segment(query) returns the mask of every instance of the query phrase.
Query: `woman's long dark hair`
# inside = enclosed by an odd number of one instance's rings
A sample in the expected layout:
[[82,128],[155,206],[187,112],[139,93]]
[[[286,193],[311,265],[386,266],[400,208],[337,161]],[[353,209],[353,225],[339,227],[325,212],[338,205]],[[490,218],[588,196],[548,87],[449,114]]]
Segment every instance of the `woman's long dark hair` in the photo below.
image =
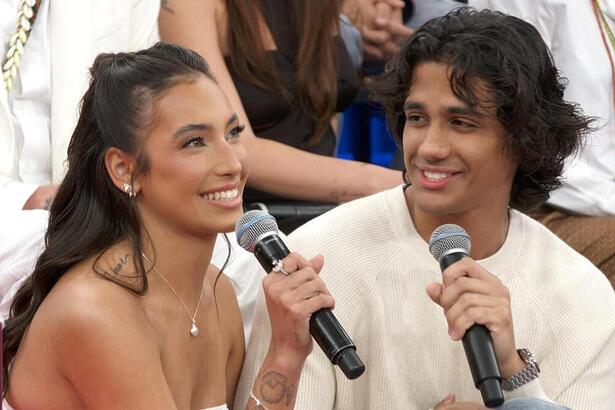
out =
[[23,336],[42,302],[64,273],[77,263],[94,255],[100,256],[106,249],[122,240],[129,240],[133,249],[133,258],[137,273],[137,286],[130,286],[122,280],[93,266],[96,273],[138,294],[145,294],[148,284],[141,252],[143,243],[141,222],[134,199],[117,189],[107,173],[104,160],[106,151],[113,146],[138,157],[138,168],[131,178],[148,172],[148,159],[141,151],[141,131],[151,123],[153,103],[161,93],[179,82],[191,81],[202,75],[213,79],[206,62],[196,53],[178,46],[159,43],[148,49],[133,53],[102,54],[97,57],[90,71],[91,81],[82,101],[80,116],[68,148],[68,171],[51,206],[48,228],[45,238],[46,247],[37,262],[34,271],[15,295],[5,327],[3,342],[3,397],[8,390],[9,375],[8,370],[17,352]]
[[[299,48],[295,63],[297,70],[297,79],[296,90],[299,100],[294,102],[300,104],[315,123],[315,130],[307,145],[318,143],[324,134],[336,109],[337,93],[337,75],[338,65],[334,33],[339,32],[339,5],[337,0],[320,0],[317,5],[311,0],[293,0],[286,2],[293,11],[288,18],[295,22],[299,41]],[[226,7],[228,15],[228,43],[230,65],[242,80],[261,88],[277,91],[288,99],[294,90],[286,90],[280,81],[273,59],[266,51],[262,36],[261,25],[264,21],[254,16],[264,16],[262,0],[226,0]]]

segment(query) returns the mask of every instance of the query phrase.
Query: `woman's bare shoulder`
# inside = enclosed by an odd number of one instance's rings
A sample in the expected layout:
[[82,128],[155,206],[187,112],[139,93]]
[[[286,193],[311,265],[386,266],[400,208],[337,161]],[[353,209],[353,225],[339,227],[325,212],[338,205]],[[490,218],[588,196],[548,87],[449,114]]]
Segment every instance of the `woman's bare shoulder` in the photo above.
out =
[[62,275],[45,300],[53,312],[57,311],[66,314],[76,314],[83,315],[101,312],[120,310],[127,314],[130,310],[134,315],[143,312],[141,300],[143,285],[143,278],[138,274],[133,261],[132,252],[123,247],[116,246],[109,249],[101,254],[87,258],[76,264]]
[[83,343],[90,337],[100,337],[101,343],[113,337],[115,333],[124,333],[123,337],[129,336],[143,338],[151,331],[143,305],[141,296],[136,292],[142,280],[136,275],[130,252],[125,251],[126,247],[115,246],[99,255],[92,256],[77,263],[62,275],[41,304],[31,325],[32,329],[35,333],[41,332],[53,337],[49,339],[52,343],[57,335],[58,348],[65,350],[71,343],[64,343],[65,338],[78,339]]
[[162,389],[161,395],[167,400],[168,392],[160,360],[160,350],[154,330],[149,321],[141,300],[141,296],[114,282],[101,276],[92,269],[92,260],[86,260],[69,270],[54,287],[39,308],[28,331],[29,346],[53,352],[57,369],[74,387],[76,391],[85,394],[93,400],[104,401],[109,400],[96,393],[102,389],[111,394],[129,401],[136,397],[130,388],[138,388],[142,392],[146,383],[138,374],[145,374],[152,386]]

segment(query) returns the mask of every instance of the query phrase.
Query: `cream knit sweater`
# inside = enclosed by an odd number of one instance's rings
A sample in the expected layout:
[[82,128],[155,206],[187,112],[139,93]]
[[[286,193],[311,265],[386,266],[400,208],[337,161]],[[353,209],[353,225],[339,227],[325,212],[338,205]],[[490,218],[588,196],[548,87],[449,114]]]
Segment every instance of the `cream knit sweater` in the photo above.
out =
[[[397,188],[345,204],[303,226],[289,237],[288,246],[308,258],[320,253],[326,257],[321,276],[336,299],[335,315],[354,341],[367,369],[360,378],[350,381],[331,365],[316,345],[305,365],[298,391],[296,409],[429,409],[449,393],[455,393],[457,400],[480,401],[480,395],[474,387],[461,342],[450,341],[442,309],[429,299],[424,289],[430,281],[441,281],[441,273],[425,242],[415,230],[406,205],[402,189]],[[511,211],[509,231],[505,243],[497,253],[478,262],[500,278],[510,291],[517,347],[528,347],[537,358],[541,369],[540,384],[550,399],[575,409],[615,409],[615,294],[603,274],[588,261],[566,245],[543,226],[519,212]],[[258,297],[252,334],[234,408],[244,408],[251,387],[268,347],[270,327],[261,289]]]

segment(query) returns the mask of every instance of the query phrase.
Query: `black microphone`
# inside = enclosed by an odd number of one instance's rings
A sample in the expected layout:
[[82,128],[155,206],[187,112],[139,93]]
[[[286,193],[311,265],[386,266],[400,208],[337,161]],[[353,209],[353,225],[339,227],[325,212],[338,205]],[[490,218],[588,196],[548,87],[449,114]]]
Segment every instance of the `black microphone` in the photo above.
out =
[[[253,210],[245,213],[238,221],[236,225],[236,232],[237,240],[241,247],[254,254],[266,272],[270,272],[278,262],[285,258],[290,252],[278,234],[278,228],[275,218],[262,210]],[[310,317],[310,333],[332,364],[338,365],[348,379],[354,379],[360,376],[365,370],[365,366],[357,354],[355,345],[340,324],[330,309],[320,309]]]
[[[480,391],[485,406],[491,408],[500,405],[505,401],[501,387],[501,374],[490,333],[484,325],[475,324],[466,331],[462,339],[464,348],[475,386]],[[461,259],[465,256],[469,256],[471,245],[470,237],[461,226],[453,224],[446,224],[437,228],[432,234],[429,243],[429,250],[438,262],[442,271]]]

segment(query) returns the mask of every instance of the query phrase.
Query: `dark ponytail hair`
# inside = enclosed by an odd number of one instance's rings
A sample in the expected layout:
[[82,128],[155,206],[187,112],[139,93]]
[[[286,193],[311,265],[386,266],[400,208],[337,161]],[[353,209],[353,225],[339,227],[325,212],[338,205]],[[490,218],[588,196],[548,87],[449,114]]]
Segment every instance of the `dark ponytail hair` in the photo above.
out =
[[[137,170],[131,177],[148,172],[148,159],[141,149],[141,132],[152,122],[153,101],[164,91],[180,82],[191,81],[202,75],[214,79],[204,59],[194,52],[175,45],[159,43],[150,48],[134,53],[100,54],[92,65],[90,84],[82,100],[80,116],[68,148],[68,171],[59,188],[50,210],[48,229],[45,237],[46,247],[37,262],[34,271],[15,295],[5,327],[3,341],[3,397],[8,390],[9,375],[8,370],[17,352],[23,336],[42,302],[64,273],[77,263],[94,255],[98,255],[92,267],[97,274],[137,294],[144,294],[148,287],[141,251],[143,246],[142,225],[134,200],[116,188],[106,170],[104,159],[106,151],[113,146],[137,157]],[[131,243],[138,286],[133,286],[98,269],[96,263],[103,251],[124,238]]]

